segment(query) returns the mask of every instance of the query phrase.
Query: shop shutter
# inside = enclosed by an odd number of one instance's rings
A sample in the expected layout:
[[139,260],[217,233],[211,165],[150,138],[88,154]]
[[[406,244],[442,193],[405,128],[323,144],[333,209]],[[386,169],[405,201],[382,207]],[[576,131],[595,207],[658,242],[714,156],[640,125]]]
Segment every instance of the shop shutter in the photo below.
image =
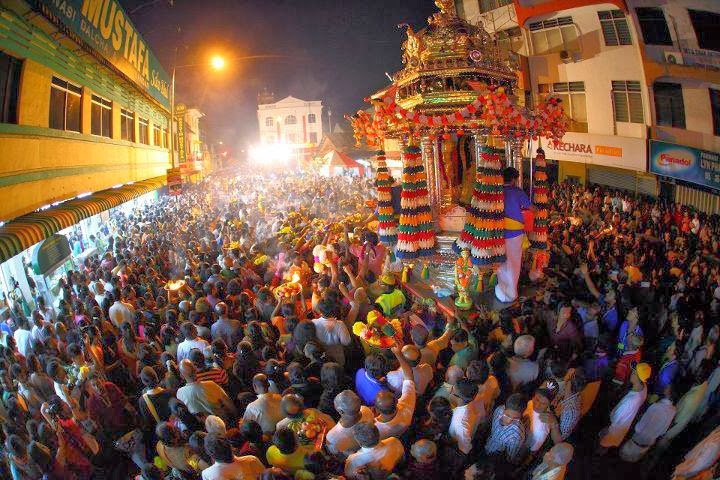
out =
[[676,194],[675,199],[676,203],[678,203],[692,207],[708,214],[720,214],[720,196],[716,193],[712,193],[679,184],[677,184],[675,190]]
[[637,180],[637,193],[643,195],[654,197],[658,196],[657,195],[657,180],[655,176],[646,174],[638,173],[636,178]]
[[603,167],[590,166],[588,169],[588,179],[589,183],[613,188],[635,193],[636,191],[636,180],[635,173],[631,171],[626,171],[602,168]]

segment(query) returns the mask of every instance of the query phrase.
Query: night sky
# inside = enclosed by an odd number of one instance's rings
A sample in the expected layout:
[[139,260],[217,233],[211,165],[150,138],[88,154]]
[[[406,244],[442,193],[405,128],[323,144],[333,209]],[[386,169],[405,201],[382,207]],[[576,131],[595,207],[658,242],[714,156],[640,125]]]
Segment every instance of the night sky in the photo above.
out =
[[[177,0],[171,7],[168,0],[157,0],[154,4],[145,0],[120,0],[136,26],[170,74],[172,68],[175,46],[180,46],[176,65],[206,63],[212,53],[219,52],[230,59],[231,68],[222,73],[212,72],[205,65],[177,70],[177,101],[198,106],[206,113],[205,125],[210,141],[221,140],[238,148],[257,142],[256,97],[265,85],[280,99],[290,95],[307,100],[322,100],[326,110],[333,110],[333,124],[340,122],[346,128],[342,115],[367,107],[362,98],[389,83],[384,72],[392,73],[401,67],[401,45],[405,33],[396,24],[406,22],[418,29],[425,25],[427,17],[437,11],[432,0]],[[231,57],[258,54],[282,55],[286,58],[233,62]],[[133,13],[134,8],[149,3]]]

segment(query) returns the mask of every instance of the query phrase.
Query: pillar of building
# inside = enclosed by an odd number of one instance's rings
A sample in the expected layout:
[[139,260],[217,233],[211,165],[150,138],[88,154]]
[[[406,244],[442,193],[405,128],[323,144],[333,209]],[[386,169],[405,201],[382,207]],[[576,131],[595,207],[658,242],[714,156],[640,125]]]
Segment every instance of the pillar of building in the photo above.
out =
[[426,172],[428,191],[428,196],[430,203],[433,221],[437,229],[438,227],[438,218],[439,206],[437,186],[435,179],[437,172],[437,160],[434,154],[433,143],[428,135],[424,135],[421,140],[421,150],[423,162]]

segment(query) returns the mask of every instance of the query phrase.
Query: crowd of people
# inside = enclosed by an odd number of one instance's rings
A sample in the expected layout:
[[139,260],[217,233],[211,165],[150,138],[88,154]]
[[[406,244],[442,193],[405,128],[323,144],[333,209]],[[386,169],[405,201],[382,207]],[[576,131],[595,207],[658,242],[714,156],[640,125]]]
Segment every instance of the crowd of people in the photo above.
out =
[[[328,479],[443,478],[561,480],[565,478],[606,478],[615,467],[649,478],[710,479],[720,454],[720,356],[716,350],[720,329],[720,222],[682,207],[595,188],[558,184],[551,189],[550,263],[541,279],[524,278],[519,301],[497,313],[481,305],[446,316],[432,299],[415,298],[403,291],[397,261],[372,231],[371,183],[356,179],[288,175],[215,178],[179,196],[165,197],[128,215],[115,214],[101,250],[63,278],[56,304],[40,297],[30,316],[16,310],[1,324],[0,377],[4,477],[15,480],[60,479]],[[354,333],[354,324],[370,319],[400,320],[392,348],[378,348]]]

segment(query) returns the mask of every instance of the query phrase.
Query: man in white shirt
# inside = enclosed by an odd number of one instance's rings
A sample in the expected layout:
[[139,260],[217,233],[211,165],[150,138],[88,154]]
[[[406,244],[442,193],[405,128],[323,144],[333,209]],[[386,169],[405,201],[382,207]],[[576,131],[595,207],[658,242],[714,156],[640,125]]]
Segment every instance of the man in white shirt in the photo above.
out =
[[[421,396],[424,394],[434,375],[434,370],[428,363],[420,363],[421,359],[421,351],[414,345],[405,345],[402,350],[402,354],[412,368],[413,372],[413,378],[416,388],[416,395]],[[398,396],[402,394],[403,373],[401,368],[390,372],[386,376],[387,382],[393,392]]]
[[382,390],[377,394],[375,402],[375,408],[377,415],[375,420],[375,424],[379,432],[381,439],[386,439],[390,437],[399,437],[406,432],[412,422],[416,403],[416,392],[412,369],[403,355],[396,346],[391,349],[400,364],[403,376],[401,395],[398,400],[390,391]]
[[251,455],[239,457],[235,457],[232,452],[232,447],[227,439],[217,434],[212,433],[207,435],[204,441],[204,445],[206,452],[214,459],[214,464],[202,471],[202,480],[257,480],[263,473],[265,468],[258,458]]
[[453,413],[449,429],[449,435],[456,441],[459,451],[468,456],[473,447],[473,441],[479,425],[485,420],[486,416],[483,399],[478,397],[478,387],[470,380],[466,379],[462,379],[458,381],[456,388],[457,395],[462,405],[458,406],[453,409]]
[[527,407],[523,415],[523,420],[526,426],[526,446],[532,455],[540,451],[550,436],[555,444],[561,443],[562,439],[557,418],[551,413],[550,406],[554,396],[552,391],[544,388],[538,388],[535,393],[532,399],[528,402]]
[[393,471],[398,463],[403,459],[405,451],[401,442],[397,438],[392,437],[381,440],[378,430],[372,423],[359,423],[353,427],[353,434],[360,447],[359,451],[349,456],[346,461],[344,472],[347,479],[352,480],[368,477],[364,476],[368,474],[370,478],[385,478]]
[[374,415],[371,408],[361,405],[361,400],[355,392],[351,390],[345,390],[337,395],[334,400],[334,406],[336,411],[341,415],[339,421],[326,435],[325,442],[326,447],[331,454],[341,454],[348,456],[357,451],[360,447],[354,437],[352,429],[354,425],[362,422],[369,423],[374,423]]
[[186,382],[186,385],[177,390],[176,397],[185,404],[191,414],[195,415],[201,413],[208,415],[215,415],[227,421],[231,420],[236,414],[236,409],[233,403],[223,389],[213,381],[197,381],[197,371],[195,366],[189,359],[184,359],[180,364],[179,370]]
[[285,417],[281,408],[281,395],[276,393],[271,393],[268,379],[265,374],[258,374],[253,377],[253,388],[258,398],[248,405],[243,416],[243,421],[254,421],[258,423],[265,434],[272,434],[276,429],[277,423]]
[[131,325],[134,324],[134,315],[135,311],[132,305],[123,301],[118,291],[115,295],[116,299],[109,309],[109,316],[111,321],[116,328],[119,328],[126,321],[130,323]]
[[676,466],[672,479],[682,480],[693,478],[711,478],[713,468],[720,458],[720,426],[713,430],[710,434],[697,444],[685,456],[683,462]]
[[621,447],[619,454],[622,459],[627,462],[637,462],[654,446],[658,438],[662,437],[667,431],[672,423],[676,413],[676,408],[673,404],[671,396],[672,385],[667,385],[664,398],[650,405],[637,423],[634,428],[634,434]]
[[16,321],[17,325],[17,328],[13,334],[13,337],[19,353],[25,357],[32,353],[32,335],[27,319],[23,316],[19,316]]
[[337,313],[335,305],[327,299],[323,299],[317,304],[317,309],[322,316],[312,321],[316,328],[316,335],[329,357],[342,366],[344,366],[345,359],[344,346],[351,344],[351,336],[344,322],[340,321],[336,318]]
[[55,312],[51,306],[47,306],[45,298],[42,296],[38,296],[37,301],[37,309],[41,314],[46,322],[54,323],[56,318]]
[[178,345],[177,350],[177,359],[178,365],[182,360],[190,358],[190,350],[197,349],[204,353],[205,348],[209,346],[209,343],[198,335],[197,327],[191,322],[185,322],[181,325],[180,329],[184,336],[185,340]]

